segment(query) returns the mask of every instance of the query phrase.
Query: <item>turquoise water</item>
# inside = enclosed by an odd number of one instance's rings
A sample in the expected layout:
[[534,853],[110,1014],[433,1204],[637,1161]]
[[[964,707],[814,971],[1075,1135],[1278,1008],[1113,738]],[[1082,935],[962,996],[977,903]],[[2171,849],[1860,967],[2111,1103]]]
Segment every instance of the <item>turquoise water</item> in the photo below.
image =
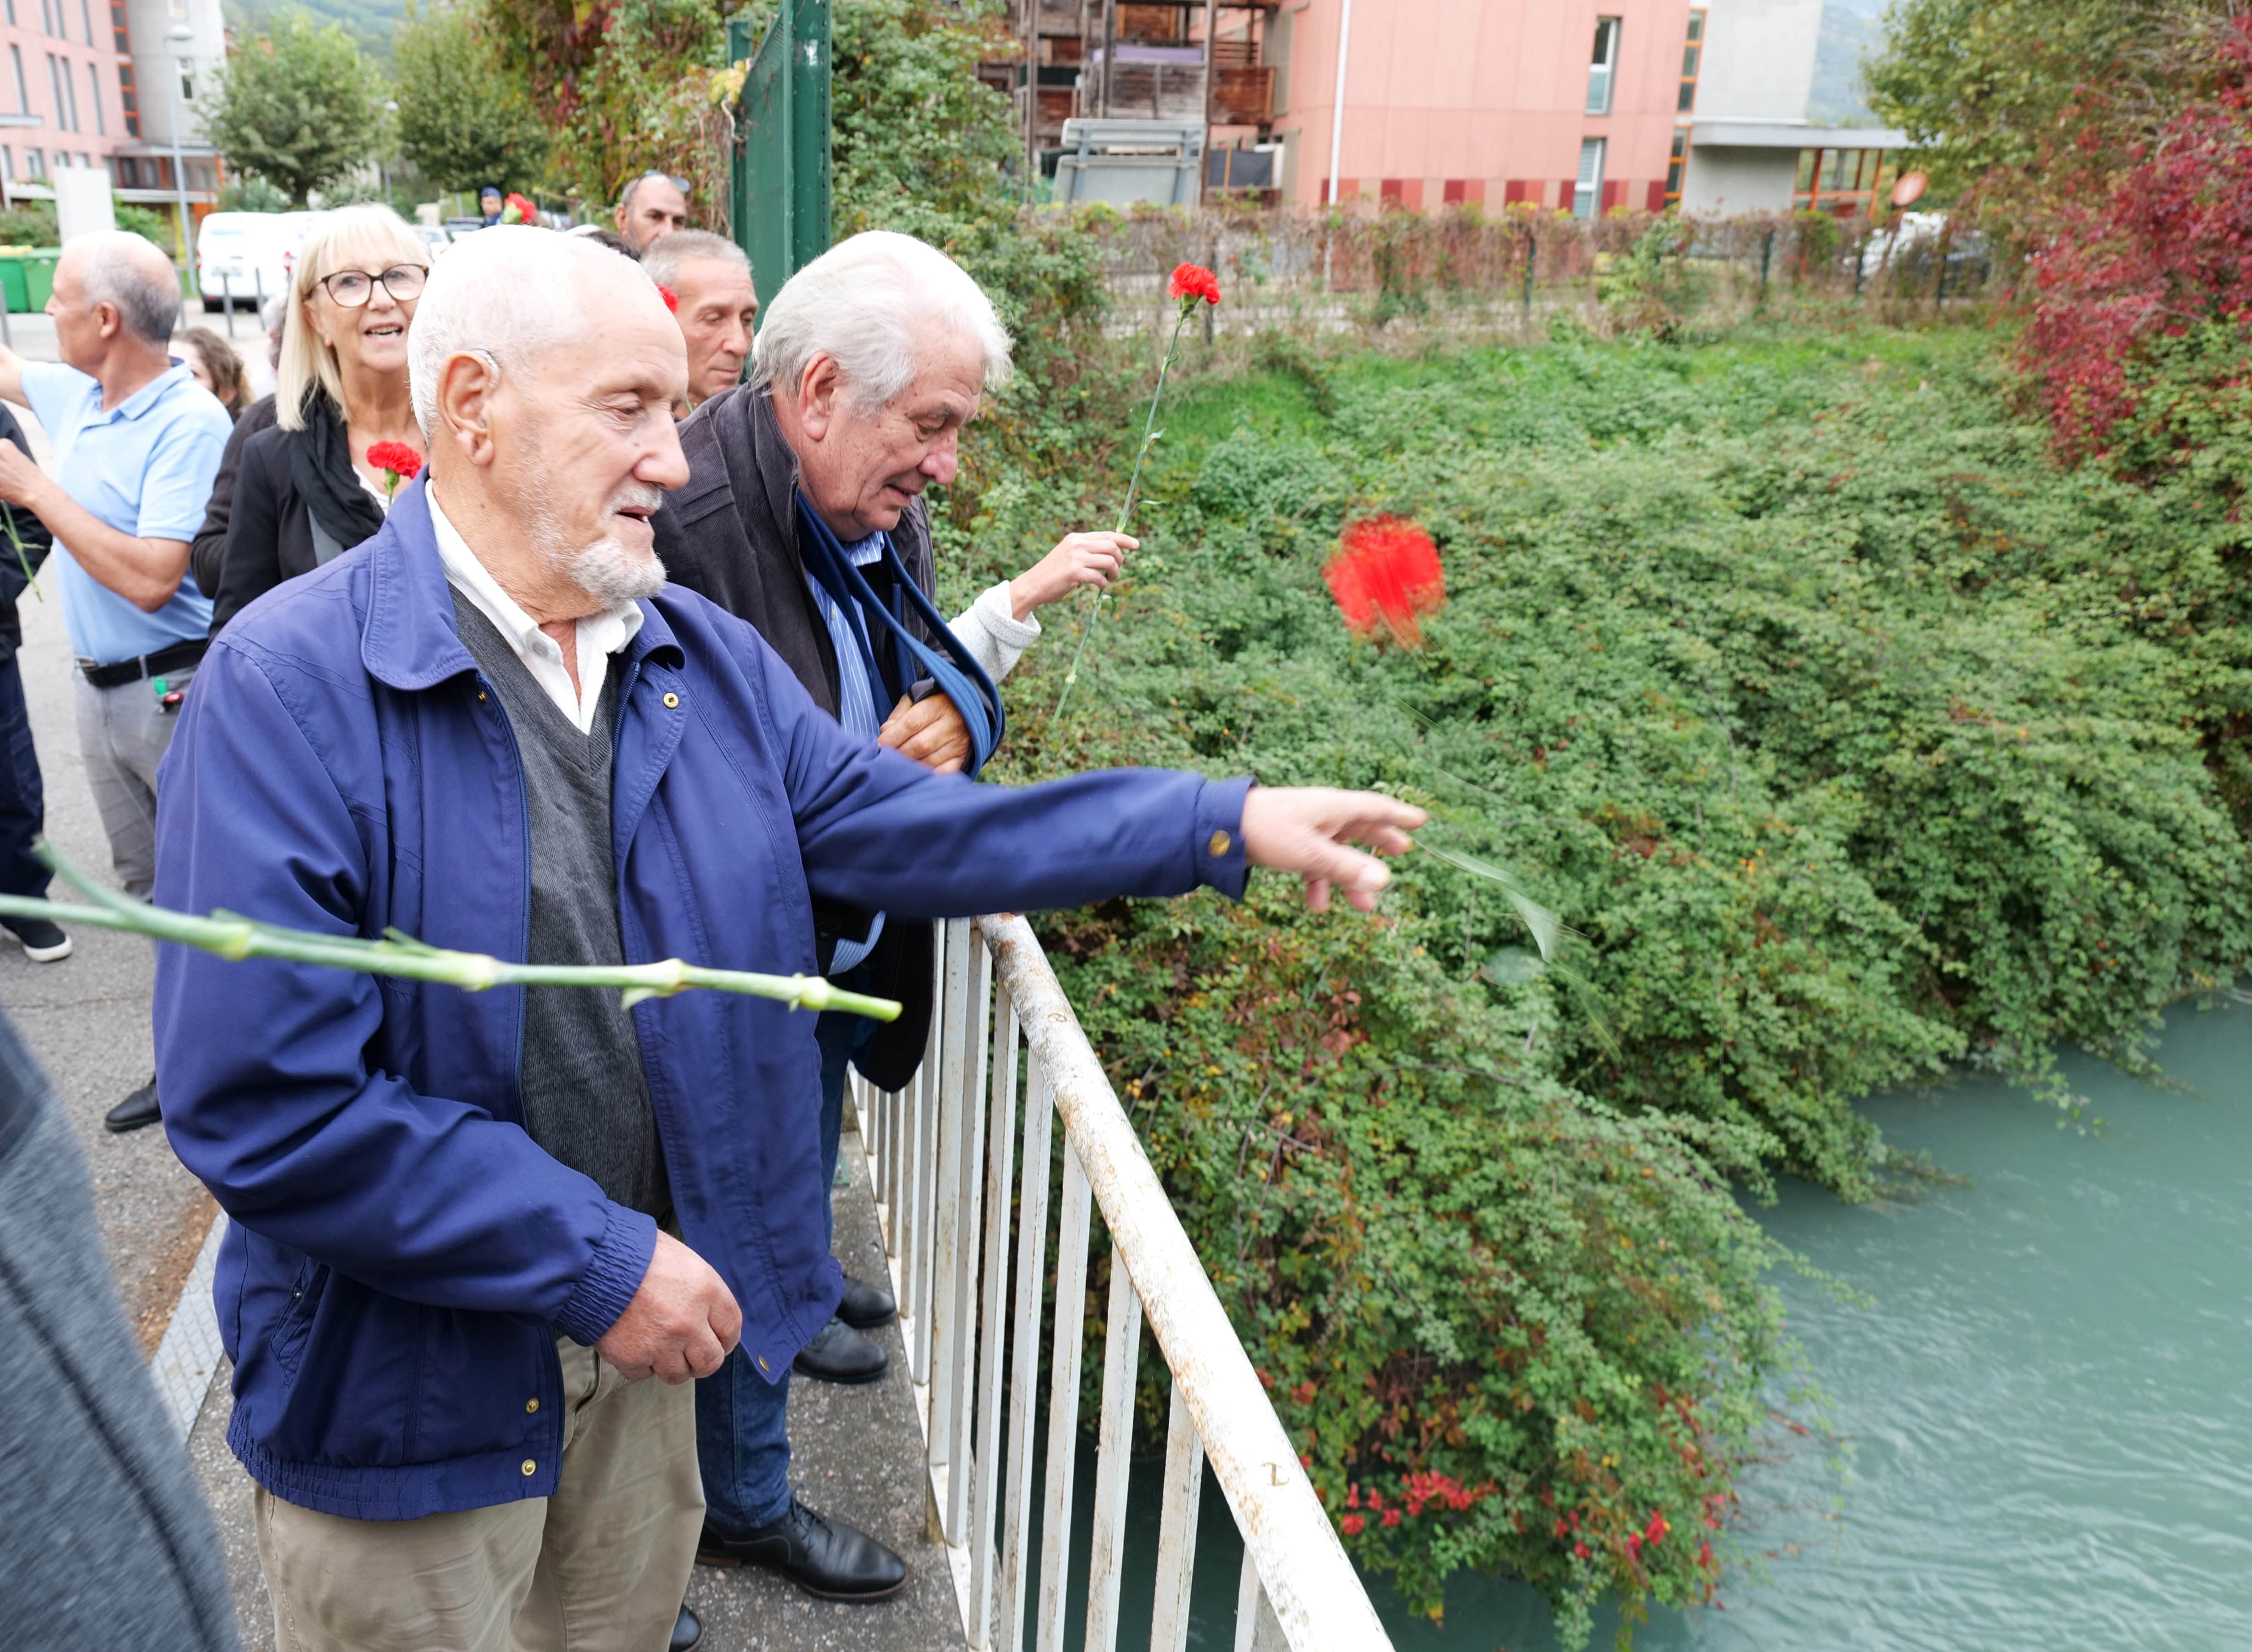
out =
[[[1970,1077],[1941,1091],[1881,1098],[1866,1109],[1890,1140],[1966,1180],[1876,1207],[1848,1208],[1817,1188],[1791,1184],[1760,1218],[1780,1238],[1866,1299],[1854,1306],[1793,1276],[1779,1280],[1811,1377],[1829,1397],[1827,1435],[1776,1431],[1768,1458],[1748,1474],[1721,1609],[1657,1614],[1635,1642],[1656,1652],[2252,1652],[2252,1008],[2174,1014],[2158,1057],[2179,1089],[2155,1088],[2083,1059],[2068,1068],[2103,1123],[2098,1133],[2057,1128],[2052,1113],[1997,1082]],[[1409,1616],[1374,1585],[1400,1652],[1549,1652],[1558,1645],[1544,1602],[1523,1586],[1474,1576],[1453,1581],[1443,1625]],[[1231,1649],[1240,1548],[1224,1504],[1208,1480],[1201,1515],[1192,1646]],[[1121,1647],[1146,1643],[1160,1463],[1135,1463]],[[1084,1507],[1070,1624],[1083,1622]],[[1079,1476],[1082,1505],[1091,1495],[1091,1449]],[[1604,1619],[1593,1648],[1607,1649],[1616,1620]]]
[[[1831,1441],[1779,1432],[1773,1458],[1746,1478],[1739,1539],[1749,1566],[1732,1571],[1720,1610],[1659,1614],[1637,1633],[1637,1648],[1723,1652],[2018,1652],[2252,1649],[2252,1010],[2229,1007],[2171,1016],[2159,1059],[2183,1091],[2158,1090],[2087,1060],[2069,1068],[2103,1123],[2100,1134],[2075,1134],[2020,1095],[1984,1079],[1874,1102],[1866,1109],[1894,1144],[1922,1152],[1969,1182],[1873,1208],[1847,1208],[1817,1189],[1794,1185],[1761,1218],[1778,1237],[1868,1299],[1850,1307],[1795,1279],[1781,1282],[1813,1378],[1828,1395]],[[1457,1579],[1442,1628],[1389,1613],[1400,1652],[1540,1652],[1556,1644],[1543,1607],[1522,1586]]]

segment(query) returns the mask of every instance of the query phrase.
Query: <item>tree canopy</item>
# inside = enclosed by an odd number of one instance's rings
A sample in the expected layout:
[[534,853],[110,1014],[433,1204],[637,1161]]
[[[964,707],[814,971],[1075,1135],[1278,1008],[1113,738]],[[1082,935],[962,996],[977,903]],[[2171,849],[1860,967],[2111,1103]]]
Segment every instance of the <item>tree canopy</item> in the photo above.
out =
[[380,129],[384,98],[382,78],[350,35],[333,24],[317,24],[302,10],[276,13],[267,33],[247,41],[232,57],[221,79],[215,107],[205,119],[205,132],[233,170],[263,178],[288,193],[293,204],[303,206],[309,192],[339,178],[373,152]]
[[464,11],[443,6],[410,12],[396,39],[398,123],[401,150],[409,162],[441,190],[472,190],[496,180],[526,188],[545,172],[549,138],[517,78],[503,73],[489,38]]

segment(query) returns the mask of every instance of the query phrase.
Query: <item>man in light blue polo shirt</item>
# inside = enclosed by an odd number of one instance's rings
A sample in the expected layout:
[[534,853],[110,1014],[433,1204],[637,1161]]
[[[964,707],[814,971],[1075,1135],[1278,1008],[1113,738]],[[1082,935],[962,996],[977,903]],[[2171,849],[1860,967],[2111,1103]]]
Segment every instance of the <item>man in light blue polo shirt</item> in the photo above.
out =
[[[148,240],[112,231],[74,238],[58,262],[48,312],[55,323],[60,364],[31,363],[0,347],[0,396],[29,408],[45,429],[52,450],[52,476],[11,446],[0,443],[0,499],[31,509],[53,532],[55,582],[77,662],[75,700],[81,749],[122,888],[145,900],[154,884],[156,778],[185,688],[206,644],[212,606],[188,574],[189,545],[201,525],[231,424],[225,409],[168,352],[181,302],[172,262]],[[155,1122],[159,1116],[154,1079],[111,1111],[105,1122],[116,1132]]]

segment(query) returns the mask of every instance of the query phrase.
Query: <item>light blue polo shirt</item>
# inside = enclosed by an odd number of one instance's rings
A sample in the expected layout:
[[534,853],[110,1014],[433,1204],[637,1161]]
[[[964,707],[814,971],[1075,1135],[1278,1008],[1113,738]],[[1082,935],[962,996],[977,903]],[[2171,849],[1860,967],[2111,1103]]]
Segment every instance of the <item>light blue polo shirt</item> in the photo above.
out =
[[[69,497],[107,526],[137,537],[190,541],[201,528],[232,423],[222,404],[196,382],[188,366],[177,362],[115,408],[104,412],[99,380],[64,364],[25,363],[21,370],[24,397],[52,445],[52,473]],[[149,614],[88,575],[58,536],[52,557],[66,625],[76,656],[101,665],[124,661],[208,635],[213,605],[188,574],[165,606]]]

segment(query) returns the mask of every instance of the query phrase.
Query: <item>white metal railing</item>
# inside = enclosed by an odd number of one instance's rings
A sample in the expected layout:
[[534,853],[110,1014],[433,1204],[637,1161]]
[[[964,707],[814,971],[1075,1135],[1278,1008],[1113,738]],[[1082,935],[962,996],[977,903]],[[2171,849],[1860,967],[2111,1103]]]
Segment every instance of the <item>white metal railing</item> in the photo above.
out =
[[[1021,917],[997,916],[938,925],[935,1007],[924,1064],[908,1090],[886,1094],[852,1079],[925,1443],[933,1535],[947,1547],[969,1649],[1018,1652],[1029,1599],[1037,1600],[1030,1652],[1063,1652],[1091,1221],[1098,1208],[1112,1239],[1084,1646],[1087,1652],[1116,1648],[1136,1363],[1145,1317],[1172,1377],[1150,1649],[1178,1652],[1185,1646],[1203,1468],[1208,1460],[1245,1541],[1234,1643],[1237,1652],[1389,1652],[1390,1643],[1192,1247],[1036,939]],[[1056,1304],[1048,1331],[1045,1467],[1037,1566],[1030,1551],[1046,1251],[1053,1233]],[[1060,1195],[1051,1216],[1050,1166],[1058,1125],[1063,1135]]]

